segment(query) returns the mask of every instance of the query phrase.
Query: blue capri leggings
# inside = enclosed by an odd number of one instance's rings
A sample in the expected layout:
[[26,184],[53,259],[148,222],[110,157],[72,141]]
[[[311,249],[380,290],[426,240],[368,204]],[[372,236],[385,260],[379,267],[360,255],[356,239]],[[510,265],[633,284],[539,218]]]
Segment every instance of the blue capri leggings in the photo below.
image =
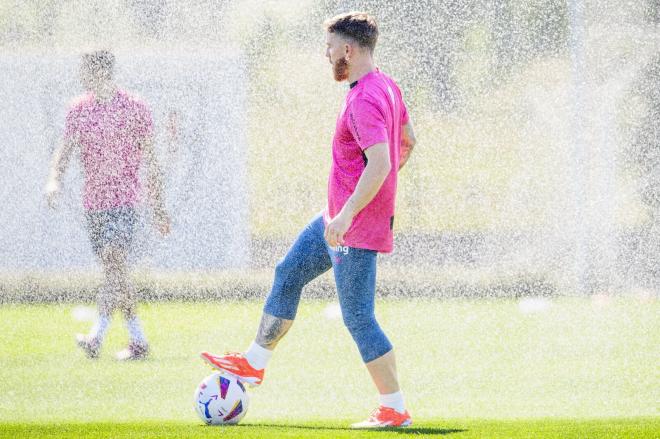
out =
[[330,248],[324,238],[325,225],[322,216],[317,216],[300,234],[284,258],[276,267],[273,286],[264,306],[264,312],[277,317],[290,320],[295,318],[303,287],[318,276],[333,268],[344,323],[357,345],[364,362],[369,362],[389,352],[393,347],[376,321],[374,309],[377,253],[375,251],[348,247]]

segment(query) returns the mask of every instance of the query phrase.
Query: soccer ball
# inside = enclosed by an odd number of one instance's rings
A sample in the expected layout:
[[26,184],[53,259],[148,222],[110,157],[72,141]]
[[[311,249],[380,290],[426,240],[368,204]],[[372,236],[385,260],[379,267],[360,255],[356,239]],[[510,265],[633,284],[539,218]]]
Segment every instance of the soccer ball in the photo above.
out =
[[249,402],[249,397],[243,384],[239,382],[235,376],[228,374],[216,372],[205,378],[200,384],[196,390],[194,397],[195,410],[199,416],[206,424],[213,425],[236,424],[243,418],[246,413]]

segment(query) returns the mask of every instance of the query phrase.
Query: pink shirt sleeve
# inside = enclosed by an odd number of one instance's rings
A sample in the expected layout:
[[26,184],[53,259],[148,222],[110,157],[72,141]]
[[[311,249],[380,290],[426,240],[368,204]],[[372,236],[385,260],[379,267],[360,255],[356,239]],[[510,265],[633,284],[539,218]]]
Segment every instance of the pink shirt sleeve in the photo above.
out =
[[348,109],[349,130],[350,130],[361,149],[364,150],[376,144],[388,142],[388,133],[385,119],[381,111],[376,104],[371,101],[357,97],[350,105]]

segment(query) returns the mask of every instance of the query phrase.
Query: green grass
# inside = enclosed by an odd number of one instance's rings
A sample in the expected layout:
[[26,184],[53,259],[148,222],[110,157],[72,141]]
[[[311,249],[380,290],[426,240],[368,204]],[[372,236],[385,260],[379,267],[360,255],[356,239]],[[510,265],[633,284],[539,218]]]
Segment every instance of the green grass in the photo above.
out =
[[192,423],[154,422],[117,423],[17,424],[4,424],[0,433],[0,437],[37,437],[44,436],[90,438],[108,437],[117,438],[149,437],[170,438],[195,437],[256,439],[284,437],[295,438],[370,438],[374,439],[410,437],[422,438],[429,437],[445,437],[453,439],[480,438],[560,438],[564,439],[603,438],[633,438],[656,437],[660,426],[656,419],[578,420],[475,421],[471,420],[448,420],[436,419],[422,421],[404,430],[358,431],[347,429],[346,422],[330,421],[278,423],[264,424],[246,422],[237,426],[221,427],[209,427]]
[[[265,385],[251,392],[249,412],[240,427],[221,429],[202,426],[192,409],[192,394],[198,382],[210,372],[196,357],[200,350],[245,349],[253,336],[262,303],[255,302],[143,304],[140,311],[153,348],[153,358],[141,363],[118,364],[110,354],[124,346],[125,334],[118,315],[100,359],[92,362],[75,349],[72,334],[87,331],[90,324],[72,320],[72,305],[11,305],[0,307],[0,437],[40,436],[101,437],[182,437],[187,436],[270,437],[396,437],[402,432],[357,433],[342,429],[351,422],[361,420],[377,403],[372,385],[341,319],[324,317],[325,302],[307,301],[302,304],[297,321],[269,366]],[[456,437],[660,437],[659,403],[660,399],[660,304],[625,297],[606,302],[565,298],[552,299],[548,310],[524,315],[515,300],[388,300],[379,302],[378,317],[397,349],[401,382],[416,425],[407,434]]]

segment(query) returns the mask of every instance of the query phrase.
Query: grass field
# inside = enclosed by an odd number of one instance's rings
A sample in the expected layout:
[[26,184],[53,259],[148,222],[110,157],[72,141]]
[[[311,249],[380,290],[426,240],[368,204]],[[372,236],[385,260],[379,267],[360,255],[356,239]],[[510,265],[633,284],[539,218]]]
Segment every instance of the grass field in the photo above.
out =
[[142,305],[141,314],[153,348],[153,358],[140,363],[118,364],[110,355],[124,346],[125,332],[117,317],[100,360],[90,361],[74,348],[73,333],[87,331],[90,323],[73,320],[73,305],[7,305],[0,307],[0,437],[66,436],[71,437],[398,437],[402,436],[468,438],[565,438],[660,437],[660,303],[628,297],[609,300],[560,298],[528,308],[513,300],[386,300],[379,304],[379,318],[397,348],[402,385],[416,425],[406,431],[356,432],[344,429],[351,422],[363,419],[378,402],[353,343],[338,317],[327,311],[328,302],[308,301],[302,304],[296,323],[271,362],[264,386],[251,392],[251,405],[241,426],[221,429],[203,426],[192,410],[192,394],[197,384],[210,371],[196,358],[200,350],[244,349],[253,336],[261,305],[257,302],[189,303],[158,303]]

